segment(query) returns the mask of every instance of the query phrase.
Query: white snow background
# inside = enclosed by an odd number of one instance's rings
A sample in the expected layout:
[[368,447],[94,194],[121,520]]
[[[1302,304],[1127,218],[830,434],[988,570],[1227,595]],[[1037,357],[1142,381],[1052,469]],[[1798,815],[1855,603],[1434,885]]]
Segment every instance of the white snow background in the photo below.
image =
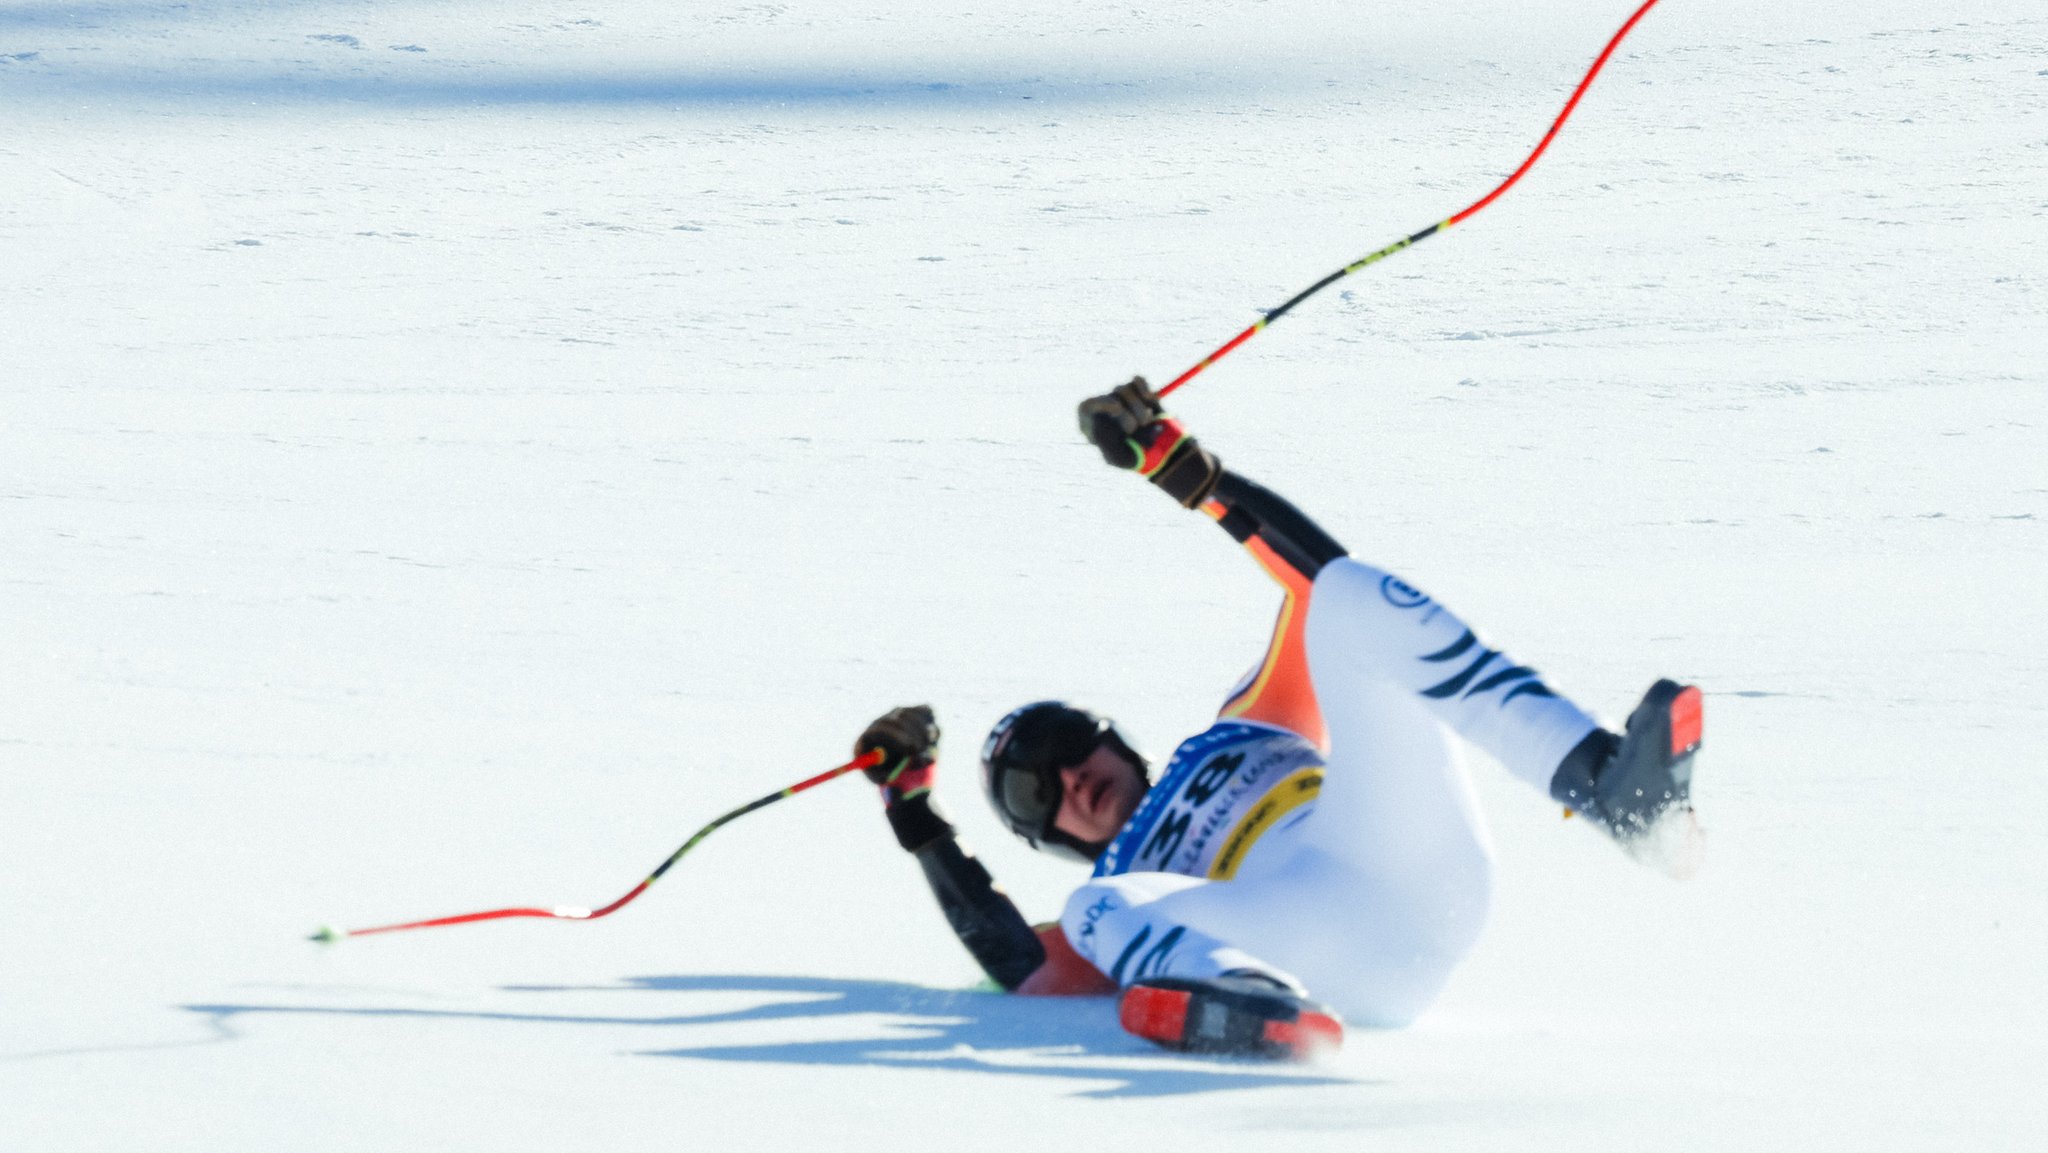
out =
[[1163,381],[1322,273],[1464,207],[1522,160],[1629,2],[805,2],[8,3],[0,11],[0,1147],[12,1150],[1497,1149],[2038,1149],[2047,1138],[2042,732],[2048,728],[2047,13],[2036,0],[1669,0],[1647,16],[1534,173],[1482,215],[1327,291],[1174,396],[1174,408],[1229,464],[1291,496],[1363,558],[1405,574],[1613,720],[1660,674],[1702,683],[1710,713],[1696,796],[1712,842],[1705,873],[1683,885],[1641,869],[1474,754],[1501,874],[1493,924],[1432,1014],[1305,1068],[1170,1057],[1120,1033],[1108,1003],[987,995],[862,782],[840,781],[727,826],[622,914],[595,924],[503,922],[315,947],[307,932],[519,903],[597,905],[623,892],[709,817],[840,762],[862,723],[890,705],[930,699],[947,727],[940,797],[1029,914],[1050,918],[1079,871],[1018,846],[983,810],[972,765],[981,732],[1013,703],[1059,694],[1113,713],[1157,757],[1199,726],[1262,644],[1277,597],[1221,532],[1102,464],[1073,431],[1072,404],[1139,371]]

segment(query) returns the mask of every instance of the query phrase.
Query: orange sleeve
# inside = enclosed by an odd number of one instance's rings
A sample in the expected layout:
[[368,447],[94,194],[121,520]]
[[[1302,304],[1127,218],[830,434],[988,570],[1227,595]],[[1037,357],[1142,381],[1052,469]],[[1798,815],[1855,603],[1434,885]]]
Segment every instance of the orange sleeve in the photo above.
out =
[[[1218,716],[1253,721],[1288,729],[1327,752],[1327,731],[1321,716],[1307,662],[1305,636],[1307,612],[1313,580],[1285,562],[1263,541],[1255,537],[1242,542],[1244,547],[1283,591],[1283,599],[1265,657],[1242,689],[1226,701]],[[1210,501],[1201,510],[1219,521],[1227,510],[1220,502]]]

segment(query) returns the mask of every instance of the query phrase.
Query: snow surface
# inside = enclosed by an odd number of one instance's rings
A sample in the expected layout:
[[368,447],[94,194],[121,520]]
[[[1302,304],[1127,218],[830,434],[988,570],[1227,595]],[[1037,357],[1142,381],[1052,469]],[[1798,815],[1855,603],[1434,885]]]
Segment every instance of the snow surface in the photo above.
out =
[[1162,380],[1325,271],[1467,205],[1522,158],[1628,2],[806,2],[0,3],[0,1140],[0,1150],[1333,1149],[2039,1149],[2047,1139],[2042,730],[2048,726],[2047,15],[2037,0],[1665,3],[1648,16],[1534,174],[1478,218],[1327,292],[1187,388],[1175,408],[1230,463],[1295,498],[1357,552],[1429,589],[1574,695],[1618,714],[1658,674],[1704,684],[1711,714],[1698,792],[1712,855],[1689,885],[1643,871],[1482,761],[1476,769],[1501,862],[1496,918],[1434,1013],[1304,1069],[1169,1057],[1117,1032],[1106,1003],[986,995],[861,784],[840,782],[730,825],[628,910],[600,924],[500,923],[315,947],[306,932],[520,902],[597,904],[621,893],[711,815],[839,762],[859,725],[889,705],[931,699],[950,730],[941,797],[1029,913],[1050,917],[1077,873],[1012,842],[982,810],[969,766],[984,726],[1017,701],[1062,694],[1112,712],[1156,755],[1196,727],[1260,647],[1275,598],[1221,534],[1099,463],[1071,429],[1072,402],[1140,370]]

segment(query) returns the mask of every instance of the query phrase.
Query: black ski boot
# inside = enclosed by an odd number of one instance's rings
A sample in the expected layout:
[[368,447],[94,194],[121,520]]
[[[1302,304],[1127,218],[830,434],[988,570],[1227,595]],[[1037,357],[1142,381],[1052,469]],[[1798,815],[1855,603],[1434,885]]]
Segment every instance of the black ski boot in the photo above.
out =
[[1341,1020],[1327,1007],[1300,995],[1278,982],[1260,975],[1226,975],[1208,979],[1163,977],[1143,979],[1124,991],[1119,1006],[1120,1023],[1127,1031],[1168,1048],[1192,1052],[1297,1059],[1340,1048],[1343,1035]]
[[1612,734],[1594,732],[1567,756],[1549,785],[1552,798],[1597,823],[1625,847],[1634,849],[1657,829],[1674,821],[1695,827],[1689,797],[1693,756],[1701,746],[1703,722],[1702,695],[1698,688],[1661,679],[1653,685],[1628,719],[1625,735],[1617,741]]

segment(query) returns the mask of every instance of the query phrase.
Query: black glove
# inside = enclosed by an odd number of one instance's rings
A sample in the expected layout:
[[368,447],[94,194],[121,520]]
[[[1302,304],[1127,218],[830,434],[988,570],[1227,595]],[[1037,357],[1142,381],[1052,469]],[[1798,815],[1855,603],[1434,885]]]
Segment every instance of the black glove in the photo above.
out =
[[894,708],[871,723],[856,741],[855,756],[862,756],[873,750],[881,750],[884,758],[879,764],[863,771],[870,780],[883,787],[886,800],[892,804],[917,794],[929,791],[940,731],[932,709],[927,705]]
[[1082,431],[1112,466],[1137,471],[1185,507],[1194,508],[1209,497],[1222,473],[1220,462],[1183,429],[1179,422],[1165,415],[1158,398],[1141,375],[1103,395],[1083,400],[1076,411]]
[[940,731],[932,709],[927,705],[894,708],[870,724],[855,744],[856,757],[878,749],[884,754],[882,762],[863,771],[881,788],[887,816],[901,847],[915,854],[955,835],[953,826],[934,805],[931,792]]

